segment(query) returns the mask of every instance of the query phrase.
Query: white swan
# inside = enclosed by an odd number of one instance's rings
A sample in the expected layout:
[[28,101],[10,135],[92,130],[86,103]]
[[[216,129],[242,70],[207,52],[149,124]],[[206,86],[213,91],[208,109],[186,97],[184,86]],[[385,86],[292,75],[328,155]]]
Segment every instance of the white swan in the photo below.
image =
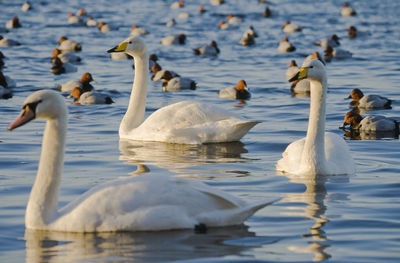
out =
[[143,121],[144,117],[148,82],[148,58],[146,48],[144,43],[140,38],[132,36],[128,38],[107,52],[125,52],[134,57],[135,65],[135,76],[128,108],[122,121],[119,130],[120,138],[145,141],[160,141],[172,143],[197,144],[236,141],[240,140],[258,122],[243,120],[236,117],[227,111],[214,106],[197,102],[185,101],[166,106],[156,111]]
[[8,129],[12,130],[34,119],[43,119],[47,121],[43,137],[42,150],[37,175],[28,200],[25,217],[25,224],[27,229],[73,232],[135,231],[150,231],[176,229],[189,229],[201,224],[211,227],[227,226],[240,224],[258,210],[270,203],[266,202],[251,205],[240,199],[206,185],[198,181],[167,176],[147,174],[143,176],[128,177],[101,184],[91,189],[61,209],[57,210],[58,196],[61,179],[66,137],[68,111],[63,98],[59,93],[51,90],[40,90],[32,94],[25,100],[21,113],[17,119],[9,125]]
[[351,174],[355,173],[355,166],[349,150],[348,146],[342,138],[333,133],[325,132],[326,97],[327,93],[327,78],[324,66],[319,60],[313,60],[305,67],[301,68],[295,78],[301,79],[306,78],[310,80],[310,113],[307,133],[306,137],[291,143],[282,154],[283,158],[277,162],[276,169],[281,172],[302,175],[322,175],[345,174]]

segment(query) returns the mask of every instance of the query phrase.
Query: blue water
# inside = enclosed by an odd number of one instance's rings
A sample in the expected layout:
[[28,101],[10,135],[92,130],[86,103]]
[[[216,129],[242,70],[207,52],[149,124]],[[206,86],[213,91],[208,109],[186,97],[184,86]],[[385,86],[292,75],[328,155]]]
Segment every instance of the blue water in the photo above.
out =
[[[341,39],[341,48],[353,52],[353,58],[333,61],[327,65],[329,91],[328,95],[326,130],[344,135],[339,128],[348,109],[346,98],[352,89],[357,87],[368,93],[382,94],[394,100],[392,109],[369,112],[400,119],[399,87],[400,79],[400,1],[351,1],[358,14],[354,17],[340,17],[341,1],[271,1],[273,17],[265,18],[261,15],[266,6],[255,1],[230,1],[218,7],[211,6],[208,0],[186,1],[182,10],[169,9],[171,1],[85,1],[32,1],[34,9],[25,13],[20,10],[23,1],[3,0],[0,4],[0,28],[16,14],[24,27],[11,30],[3,36],[23,42],[21,46],[0,49],[6,57],[3,73],[16,81],[17,86],[11,99],[0,101],[0,262],[158,262],[162,261],[219,262],[398,262],[400,258],[400,192],[399,139],[389,137],[377,138],[365,136],[360,140],[347,140],[357,166],[357,175],[322,177],[312,180],[277,175],[274,166],[289,143],[304,136],[307,129],[309,98],[292,97],[284,72],[292,58],[300,64],[306,55],[322,50],[311,43],[336,33]],[[15,119],[26,96],[35,90],[50,88],[71,79],[78,79],[86,70],[92,73],[97,90],[110,94],[115,103],[111,105],[80,106],[65,98],[70,110],[67,146],[60,198],[60,207],[96,184],[131,174],[145,164],[152,173],[194,178],[252,202],[282,198],[278,202],[259,211],[242,226],[209,230],[207,234],[196,234],[191,231],[176,231],[136,233],[78,234],[25,231],[24,216],[27,199],[36,174],[44,121],[35,121],[10,133],[5,128]],[[145,28],[151,33],[144,37],[150,53],[157,53],[161,66],[197,80],[198,90],[163,94],[159,83],[150,83],[147,105],[147,114],[163,106],[186,99],[205,101],[219,105],[241,116],[261,122],[238,143],[195,146],[157,143],[120,142],[117,131],[128,102],[133,77],[132,60],[120,61],[110,60],[106,51],[127,37],[134,23]],[[78,55],[83,58],[77,72],[56,76],[49,72],[51,51],[62,34],[82,44],[83,49]],[[115,29],[103,35],[95,28],[67,25],[67,15],[83,7],[98,21],[103,20]],[[232,85],[244,78],[253,96],[246,104],[219,99],[216,93],[219,89]],[[304,27],[303,32],[288,36],[297,49],[295,53],[279,54],[276,47],[284,35],[280,29],[287,19]],[[192,48],[208,43],[216,39],[222,52],[215,58],[202,58],[192,55]],[[244,21],[235,28],[220,32],[216,25],[230,13],[244,16]],[[163,36],[186,33],[189,38],[184,46],[162,46],[159,41]],[[259,35],[254,46],[246,47],[239,45],[240,38],[249,25],[253,25]],[[183,10],[192,14],[188,20],[177,20],[176,27],[168,28],[164,24]],[[362,34],[358,39],[346,39],[347,28],[354,24]],[[208,11],[202,15],[198,14],[198,4],[203,4]]]

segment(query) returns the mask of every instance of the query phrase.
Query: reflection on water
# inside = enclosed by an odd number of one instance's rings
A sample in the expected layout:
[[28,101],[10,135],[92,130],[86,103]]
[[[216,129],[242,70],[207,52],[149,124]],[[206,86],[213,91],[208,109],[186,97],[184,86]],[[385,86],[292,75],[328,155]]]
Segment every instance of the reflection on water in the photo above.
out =
[[249,232],[245,225],[233,227],[209,229],[206,234],[196,234],[192,231],[135,232],[135,233],[124,232],[110,233],[70,233],[26,230],[25,234],[26,246],[26,262],[85,262],[85,260],[100,262],[115,262],[122,261],[137,262],[160,262],[211,257],[222,257],[228,255],[239,255],[252,247],[247,244],[241,245],[238,244],[232,245],[225,244],[226,241],[246,238],[255,236],[254,232]]
[[[302,238],[311,238],[312,240],[307,247],[289,246],[288,249],[294,252],[301,253],[310,253],[314,254],[313,261],[321,261],[331,257],[332,256],[325,251],[330,246],[323,243],[328,240],[326,232],[323,229],[324,225],[330,220],[326,216],[327,206],[323,203],[327,196],[327,191],[325,185],[326,182],[329,177],[325,176],[307,176],[309,177],[287,174],[283,174],[288,177],[292,183],[304,184],[306,188],[305,192],[301,193],[289,193],[283,198],[282,202],[293,203],[303,203],[307,205],[305,207],[293,206],[288,206],[287,209],[290,212],[285,212],[285,215],[306,217],[314,220],[313,226],[309,229],[310,233],[304,234]],[[300,209],[303,211],[298,211]]]
[[[231,163],[246,162],[249,160],[241,156],[241,154],[249,152],[245,149],[243,142],[237,142],[213,144],[194,145],[176,144],[157,142],[145,142],[126,140],[120,140],[119,147],[121,153],[120,160],[124,160],[131,164],[138,165],[153,165],[170,170],[172,172],[179,173],[186,172],[183,168],[187,168],[205,164],[226,163]],[[137,167],[141,170],[141,166]]]
[[399,139],[399,135],[397,132],[393,131],[381,131],[377,132],[369,131],[346,130],[344,130],[344,136],[353,140],[371,140],[390,139]]

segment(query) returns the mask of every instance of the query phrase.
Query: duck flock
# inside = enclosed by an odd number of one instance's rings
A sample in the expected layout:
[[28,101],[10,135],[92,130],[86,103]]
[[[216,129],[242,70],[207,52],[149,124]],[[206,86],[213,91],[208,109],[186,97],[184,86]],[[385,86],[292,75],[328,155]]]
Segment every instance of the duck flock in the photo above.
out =
[[[352,59],[356,51],[350,52],[342,43],[344,38],[356,41],[362,36],[368,36],[367,32],[358,32],[356,25],[350,25],[346,31],[328,36],[315,34],[315,41],[309,44],[315,51],[309,54],[302,52],[295,44],[302,40],[303,26],[295,21],[285,20],[280,29],[256,28],[252,25],[252,18],[282,20],[279,3],[274,4],[267,1],[251,1],[261,11],[257,14],[219,12],[221,6],[232,4],[227,0],[212,0],[203,5],[182,0],[169,3],[169,9],[177,14],[175,18],[159,21],[157,26],[161,32],[175,32],[158,37],[160,46],[149,43],[148,37],[155,25],[131,23],[129,32],[118,40],[113,32],[123,32],[114,20],[105,21],[95,12],[96,6],[83,6],[72,13],[56,14],[76,32],[72,37],[59,30],[53,41],[58,43],[48,47],[48,56],[43,61],[48,67],[48,72],[42,74],[54,75],[55,80],[66,80],[62,82],[53,81],[53,88],[37,91],[28,96],[22,106],[22,113],[8,128],[12,130],[35,119],[43,118],[48,122],[44,138],[41,162],[53,162],[54,172],[39,164],[37,184],[46,176],[60,176],[65,141],[67,108],[62,103],[66,101],[81,107],[96,107],[82,105],[107,104],[111,107],[120,97],[117,92],[97,88],[95,67],[84,72],[77,79],[73,78],[91,57],[82,57],[82,50],[90,49],[90,43],[80,43],[79,34],[82,28],[89,28],[94,32],[112,36],[113,45],[104,50],[103,56],[108,56],[110,67],[116,65],[117,61],[132,61],[131,71],[134,78],[127,108],[119,127],[119,135],[121,139],[200,145],[206,143],[220,143],[238,141],[261,122],[274,122],[270,120],[251,121],[220,105],[192,100],[182,101],[159,108],[147,116],[146,111],[146,99],[148,87],[158,87],[160,92],[170,92],[171,96],[182,92],[195,99],[197,89],[205,89],[200,74],[189,76],[182,74],[182,67],[167,62],[171,50],[184,50],[184,56],[198,57],[197,63],[214,63],[224,59],[223,52],[246,52],[259,43],[260,35],[269,30],[278,30],[282,40],[268,51],[287,58],[287,66],[281,68],[282,82],[288,83],[286,96],[310,97],[309,123],[306,136],[289,144],[276,165],[276,170],[283,173],[317,175],[354,174],[356,169],[349,147],[343,138],[334,133],[325,132],[327,94],[331,92],[328,84],[331,77],[329,66],[337,61],[345,62]],[[58,186],[56,182],[45,191],[39,186],[34,186],[28,205],[25,224],[28,228],[78,232],[130,230],[159,230],[194,227],[203,231],[206,226],[226,226],[240,224],[258,210],[270,204],[269,201],[251,205],[241,200],[200,183],[161,177],[136,177],[106,184],[93,189],[76,201],[56,212],[56,203],[44,199],[39,190],[54,194],[55,200],[58,193],[49,188]],[[378,94],[364,94],[358,87],[348,92],[351,100],[342,127],[347,135],[353,138],[359,138],[362,132],[373,133],[388,132],[396,139],[399,134],[399,121],[380,115],[362,115],[371,110],[392,109],[392,100]],[[40,4],[25,2],[21,7],[21,15],[10,18],[0,30],[0,97],[5,100],[11,100],[18,95],[16,82],[7,75],[7,63],[13,59],[7,55],[7,50],[29,44],[25,42],[8,38],[8,33],[24,26],[24,18]],[[250,101],[255,98],[247,84],[252,82],[247,72],[241,71],[238,75],[227,78],[229,85],[212,90],[217,100],[237,102],[236,108],[251,107]],[[205,30],[195,27],[192,32],[181,33],[178,26],[191,18],[200,21],[206,14],[210,15],[203,21],[208,25],[215,23],[211,35],[216,37],[205,43],[196,42],[196,30]],[[339,17],[357,17],[358,13],[348,2],[332,11]],[[146,200],[148,196],[137,190],[138,184],[149,193],[161,192],[162,187],[168,187],[171,192]],[[217,36],[221,32],[230,32],[239,36],[235,44]],[[174,216],[164,220],[158,219],[173,206]],[[37,213],[37,202],[42,202],[46,210],[44,214]],[[220,75],[218,66],[211,66],[208,74]],[[142,201],[139,205],[125,205],[132,200]],[[199,209],[193,209],[190,202],[197,202]],[[179,197],[184,195],[188,202],[181,202]],[[112,203],[108,201],[112,193],[114,199]],[[300,62],[298,57],[299,52],[304,60]],[[158,207],[145,205],[158,203]],[[123,194],[131,190],[133,195]],[[94,203],[98,208],[93,210]]]

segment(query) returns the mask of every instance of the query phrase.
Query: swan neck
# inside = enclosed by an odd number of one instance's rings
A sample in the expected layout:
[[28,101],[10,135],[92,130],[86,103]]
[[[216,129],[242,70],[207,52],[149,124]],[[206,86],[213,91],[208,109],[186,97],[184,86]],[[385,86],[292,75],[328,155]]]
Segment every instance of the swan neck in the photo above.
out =
[[59,190],[63,165],[67,120],[66,115],[56,119],[47,120],[42,142],[42,148],[37,175],[29,197],[25,219],[26,228],[37,229],[45,228],[53,219],[55,219],[57,207]]
[[128,108],[124,116],[119,129],[120,137],[128,133],[139,126],[143,122],[145,114],[146,99],[147,93],[148,80],[149,72],[149,63],[148,59],[147,52],[144,52],[140,55],[134,55],[134,59],[135,71],[133,84],[129,102]]
[[326,103],[327,87],[326,78],[324,78],[322,82],[314,79],[310,79],[310,109],[309,120],[305,144],[302,155],[302,163],[310,167],[314,174],[318,174],[322,173],[325,168],[326,163],[325,152],[325,129],[326,107]]

